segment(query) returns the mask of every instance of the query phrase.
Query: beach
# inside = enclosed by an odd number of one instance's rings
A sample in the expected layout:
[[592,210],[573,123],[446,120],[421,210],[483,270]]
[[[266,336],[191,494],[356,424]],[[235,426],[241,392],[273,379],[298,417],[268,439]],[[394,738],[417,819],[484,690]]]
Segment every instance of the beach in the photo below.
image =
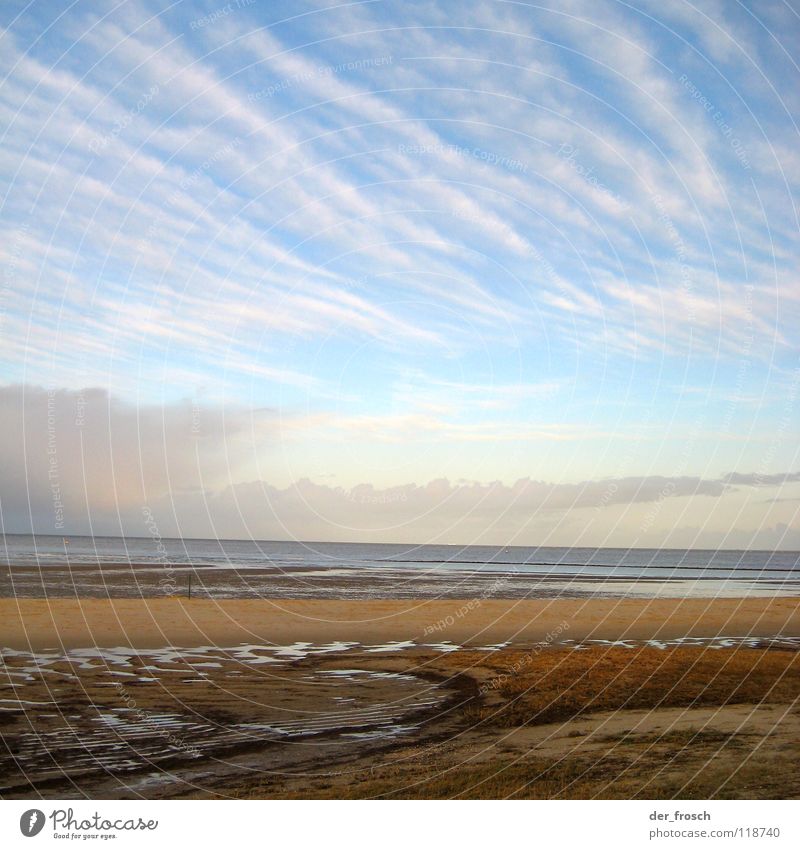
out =
[[146,599],[4,598],[0,600],[0,645],[4,646],[0,696],[0,721],[6,750],[0,758],[0,795],[6,798],[562,798],[791,798],[800,796],[797,739],[800,734],[800,618],[796,599],[486,599],[391,601]]
[[58,599],[0,598],[0,645],[18,649],[79,648],[87,646],[153,648],[168,646],[232,646],[248,643],[276,644],[350,642],[365,645],[411,642],[418,644],[451,643],[464,646],[530,645],[549,640],[553,642],[594,640],[617,641],[675,640],[689,637],[702,638],[764,639],[800,637],[800,607],[795,598],[713,599],[526,599],[370,600],[366,601],[301,599],[215,600],[176,597],[135,599]]

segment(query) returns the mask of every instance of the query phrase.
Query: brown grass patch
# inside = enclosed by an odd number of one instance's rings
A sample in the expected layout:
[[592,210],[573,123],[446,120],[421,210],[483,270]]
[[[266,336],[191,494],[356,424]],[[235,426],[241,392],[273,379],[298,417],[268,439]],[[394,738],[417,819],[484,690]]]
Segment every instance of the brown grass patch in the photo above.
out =
[[[797,798],[800,794],[800,773],[796,746],[797,700],[800,693],[800,655],[788,651],[676,649],[665,650],[610,647],[585,651],[551,650],[536,654],[506,650],[494,654],[454,653],[443,661],[448,671],[475,675],[481,686],[496,681],[462,711],[467,728],[449,747],[428,749],[416,758],[370,763],[368,768],[322,782],[293,780],[245,789],[246,797],[327,798],[618,799]],[[699,721],[690,711],[681,727],[669,727],[683,715],[665,713],[669,709],[698,708]],[[643,711],[665,710],[654,727],[640,725]],[[605,732],[609,712],[617,712],[613,718],[617,733]],[[539,729],[535,726],[564,722],[563,729]],[[547,752],[528,740],[550,740]],[[565,741],[559,752],[552,739]],[[569,726],[574,718],[581,728]]]
[[794,652],[745,649],[726,651],[691,648],[621,650],[617,648],[594,648],[584,651],[550,651],[537,654],[505,653],[494,666],[493,673],[485,684],[485,700],[469,709],[473,720],[507,727],[564,721],[587,713],[667,707],[692,707],[766,703],[791,704],[800,697],[800,655]]

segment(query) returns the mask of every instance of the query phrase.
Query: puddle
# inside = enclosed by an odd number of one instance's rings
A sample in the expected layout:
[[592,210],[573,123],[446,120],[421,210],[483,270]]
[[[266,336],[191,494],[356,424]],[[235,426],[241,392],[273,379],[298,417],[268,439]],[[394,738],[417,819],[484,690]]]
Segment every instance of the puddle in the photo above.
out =
[[[233,752],[321,740],[323,746],[385,741],[413,731],[427,711],[443,703],[451,691],[411,674],[363,669],[355,666],[318,670],[295,666],[296,661],[315,654],[349,651],[355,643],[331,643],[319,646],[304,642],[285,646],[202,647],[185,650],[172,647],[155,650],[120,648],[36,653],[5,651],[2,672],[15,673],[30,669],[24,676],[0,677],[0,713],[4,714],[3,738],[8,750],[0,755],[0,790],[23,786],[26,774],[39,780],[92,775],[96,779],[148,772],[136,787],[160,780],[152,768],[175,763],[195,763],[204,758],[216,762]],[[46,674],[56,666],[71,670],[55,680]],[[398,643],[390,648],[399,651],[412,643]]]
[[393,641],[383,644],[371,646],[364,646],[364,651],[372,653],[381,653],[402,651],[403,649],[415,648],[419,646],[412,640],[408,640],[406,641]]
[[423,644],[423,648],[428,648],[444,653],[461,650],[464,648],[449,641],[438,643],[431,643]]

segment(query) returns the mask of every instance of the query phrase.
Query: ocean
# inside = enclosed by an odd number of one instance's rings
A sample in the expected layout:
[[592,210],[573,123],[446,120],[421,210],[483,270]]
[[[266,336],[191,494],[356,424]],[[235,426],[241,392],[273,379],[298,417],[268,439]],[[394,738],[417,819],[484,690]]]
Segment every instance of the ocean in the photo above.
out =
[[57,536],[3,535],[0,556],[0,595],[23,597],[127,597],[173,595],[214,598],[392,598],[709,597],[800,596],[800,552],[762,551],[411,545],[388,544]]

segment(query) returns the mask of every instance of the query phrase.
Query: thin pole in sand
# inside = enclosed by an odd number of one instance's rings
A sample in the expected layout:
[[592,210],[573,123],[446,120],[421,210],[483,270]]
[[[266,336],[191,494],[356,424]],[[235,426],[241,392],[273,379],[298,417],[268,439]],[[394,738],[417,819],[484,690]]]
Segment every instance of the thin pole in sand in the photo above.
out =
[[190,571],[188,578],[188,596],[189,600],[191,598],[192,584],[192,575]]

